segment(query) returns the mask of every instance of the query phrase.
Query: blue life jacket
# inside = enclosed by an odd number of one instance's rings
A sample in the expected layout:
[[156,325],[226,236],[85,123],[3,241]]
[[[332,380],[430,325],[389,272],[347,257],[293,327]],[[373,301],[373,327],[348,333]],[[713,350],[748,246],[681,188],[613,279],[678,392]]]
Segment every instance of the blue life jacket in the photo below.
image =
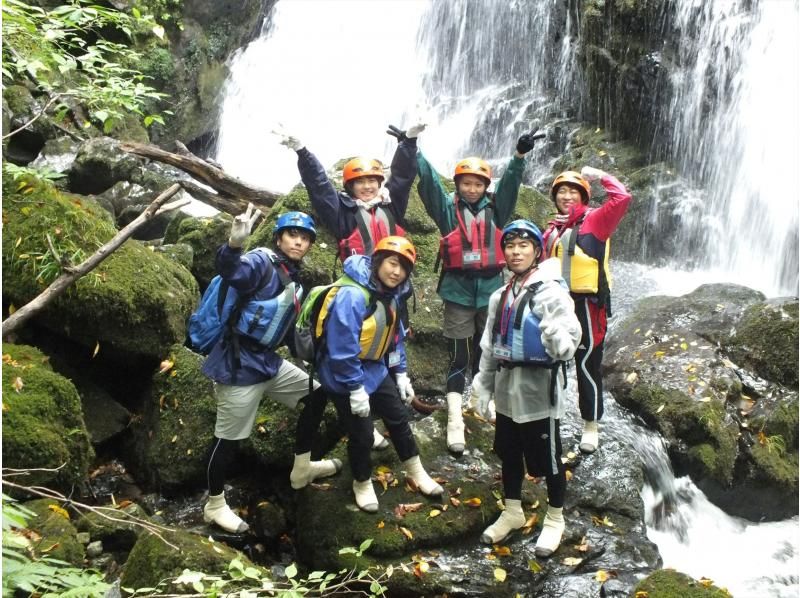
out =
[[508,364],[550,367],[558,362],[548,355],[542,343],[540,325],[541,321],[533,312],[533,299],[542,282],[538,281],[525,288],[519,296],[509,298],[512,284],[509,283],[499,302],[493,328],[493,346],[494,356],[501,362],[508,362]]
[[264,279],[252,293],[242,296],[219,275],[215,276],[204,293],[197,311],[192,314],[189,320],[188,334],[191,347],[198,353],[208,354],[229,326],[231,333],[248,338],[267,350],[273,350],[278,347],[291,327],[300,308],[303,292],[301,285],[293,281],[285,265],[280,262],[271,250],[264,248],[259,248],[253,251],[262,251],[267,254],[281,283],[282,291],[272,298],[259,300],[253,300],[251,296],[270,281]]

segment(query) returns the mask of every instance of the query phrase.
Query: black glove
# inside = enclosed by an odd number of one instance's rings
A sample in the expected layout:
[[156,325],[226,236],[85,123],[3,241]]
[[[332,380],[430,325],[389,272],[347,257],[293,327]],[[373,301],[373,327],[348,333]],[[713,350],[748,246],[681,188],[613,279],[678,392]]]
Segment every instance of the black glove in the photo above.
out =
[[535,140],[545,138],[547,133],[541,132],[536,132],[539,130],[535,129],[522,135],[518,140],[516,147],[516,151],[521,154],[525,154],[532,150],[534,146]]
[[404,140],[408,139],[405,131],[398,128],[393,125],[389,125],[386,133],[396,138],[400,142],[404,141]]

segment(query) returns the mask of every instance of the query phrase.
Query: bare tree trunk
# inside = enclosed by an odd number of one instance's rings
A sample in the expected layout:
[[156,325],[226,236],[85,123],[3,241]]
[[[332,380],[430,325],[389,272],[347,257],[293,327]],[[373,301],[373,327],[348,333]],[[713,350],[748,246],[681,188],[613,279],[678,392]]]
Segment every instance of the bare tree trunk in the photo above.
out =
[[[188,193],[196,199],[221,211],[229,214],[235,216],[244,212],[247,207],[248,201],[233,197],[227,197],[213,192],[190,180],[181,180],[179,183],[184,189]],[[262,209],[262,211],[270,210],[269,208]]]
[[[237,178],[227,174],[224,170],[196,156],[183,147],[179,146],[179,153],[172,153],[153,145],[134,142],[122,142],[119,147],[123,150],[135,155],[151,159],[177,167],[217,191],[222,201],[233,199],[240,200],[245,208],[249,201],[266,212],[274,205],[280,194],[260,188],[249,185]],[[211,195],[207,192],[203,193],[199,187],[186,190],[202,201],[210,203]],[[238,214],[245,209],[236,204],[234,214]],[[201,196],[194,195],[197,191]]]
[[176,183],[170,187],[155,199],[140,215],[121,230],[108,242],[102,246],[91,256],[77,266],[64,267],[65,273],[61,275],[41,293],[31,301],[10,315],[2,324],[2,337],[4,338],[18,329],[29,319],[65,292],[72,283],[95,268],[112,253],[120,247],[133,233],[140,226],[157,215],[186,205],[189,200],[179,200],[167,205],[163,204],[182,188]]

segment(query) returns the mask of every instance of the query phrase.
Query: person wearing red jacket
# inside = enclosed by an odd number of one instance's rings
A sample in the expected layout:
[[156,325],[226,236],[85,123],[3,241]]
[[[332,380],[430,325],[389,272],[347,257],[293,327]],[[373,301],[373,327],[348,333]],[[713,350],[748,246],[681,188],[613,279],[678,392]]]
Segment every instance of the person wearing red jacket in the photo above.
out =
[[[610,239],[626,212],[632,196],[618,179],[602,170],[586,166],[580,172],[570,171],[563,172],[556,177],[551,187],[551,197],[559,214],[548,224],[543,236],[545,250],[541,260],[556,256],[561,260],[562,276],[568,285],[575,304],[575,311],[582,327],[582,337],[575,355],[578,385],[578,403],[584,425],[579,449],[585,453],[593,453],[599,445],[598,421],[603,417],[602,359],[608,317],[611,313],[610,295],[611,281],[608,267]],[[598,180],[606,192],[606,201],[598,208],[590,208],[591,184]]]

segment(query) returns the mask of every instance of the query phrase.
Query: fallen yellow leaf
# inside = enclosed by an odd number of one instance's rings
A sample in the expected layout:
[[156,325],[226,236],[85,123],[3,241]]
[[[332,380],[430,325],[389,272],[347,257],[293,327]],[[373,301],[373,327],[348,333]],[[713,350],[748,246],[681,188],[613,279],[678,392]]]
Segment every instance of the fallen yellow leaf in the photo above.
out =
[[404,535],[410,540],[413,539],[413,533],[408,529],[404,527],[400,526],[400,528],[399,528]]
[[463,501],[464,504],[471,507],[479,507],[482,503],[481,499],[478,497],[472,497],[474,498],[467,499]]
[[441,513],[441,511],[437,509],[432,509],[434,510],[431,510],[428,516],[430,518],[436,517],[440,515]]
[[582,558],[574,557],[565,557],[567,558],[563,559],[562,563],[567,566],[576,566],[581,563],[583,559]]
[[23,382],[21,378],[22,377],[16,376],[12,384],[14,388],[17,393],[20,393],[25,384]]
[[168,371],[173,368],[175,362],[169,359],[164,359],[160,364],[159,369],[159,373],[164,373]]
[[377,525],[377,529],[382,529],[385,527],[385,523],[382,519]]
[[57,514],[63,517],[68,520],[70,519],[70,515],[66,510],[58,505],[54,504],[48,505],[48,509]]
[[497,581],[501,583],[505,581],[507,576],[507,572],[504,569],[500,568],[495,568],[494,571],[494,576]]
[[707,588],[711,586],[713,582],[710,578],[701,577],[698,581],[700,585]]
[[656,411],[657,414],[661,412],[664,409],[665,405],[666,404],[661,404]]
[[493,545],[493,553],[498,556],[511,556],[511,551],[509,547],[505,546],[497,545]]
[[601,583],[602,583],[606,582],[609,578],[609,576],[607,572],[603,570],[598,570],[595,575],[595,580]]

